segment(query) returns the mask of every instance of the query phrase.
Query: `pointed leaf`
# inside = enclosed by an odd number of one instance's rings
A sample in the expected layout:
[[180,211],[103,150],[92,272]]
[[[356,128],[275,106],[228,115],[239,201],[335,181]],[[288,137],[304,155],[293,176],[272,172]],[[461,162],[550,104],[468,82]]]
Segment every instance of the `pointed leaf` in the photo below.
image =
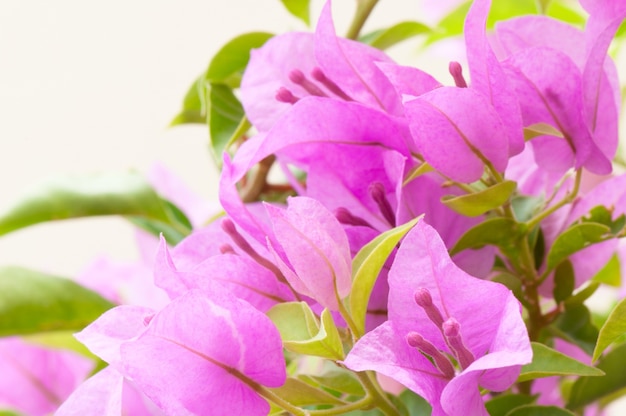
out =
[[516,408],[507,414],[507,416],[575,416],[575,414],[565,409],[553,406],[529,405],[526,405]]
[[325,387],[340,392],[352,395],[359,396],[365,395],[365,391],[359,381],[354,375],[354,373],[343,369],[334,369],[334,370],[326,372],[321,375],[309,375],[307,377],[313,380],[317,383]]
[[2,267],[0,271],[0,336],[31,334],[40,332],[69,330],[76,331],[81,330],[114,305],[96,293],[81,286],[70,280],[18,267]]
[[405,406],[409,416],[430,416],[432,412],[432,406],[424,399],[410,390],[406,389],[398,397],[399,401]]
[[516,243],[523,233],[519,224],[511,219],[507,218],[497,217],[482,222],[465,232],[450,251],[451,256],[467,249],[480,248],[486,245],[492,245],[500,247],[506,253],[516,253],[518,250]]
[[600,330],[597,343],[593,353],[592,359],[593,361],[597,360],[607,347],[617,339],[626,333],[626,299],[622,299],[611,312],[608,318]]
[[626,344],[622,344],[611,351],[602,358],[597,364],[597,368],[605,372],[605,376],[593,379],[584,377],[577,380],[572,387],[567,408],[575,410],[609,396],[618,391],[626,388],[626,361]]
[[415,21],[404,21],[382,30],[375,31],[369,34],[365,35],[361,41],[379,49],[384,50],[396,44],[413,37],[431,32],[432,29],[426,25]]
[[269,389],[290,403],[297,406],[319,405],[326,404],[334,405],[343,404],[343,401],[328,393],[323,390],[314,387],[296,378],[289,377],[282,387]]
[[205,93],[203,82],[204,77],[202,76],[195,80],[185,95],[183,102],[183,107],[170,123],[170,127],[182,124],[194,123],[198,123],[202,124],[206,123],[206,113],[203,102]]
[[592,279],[593,282],[601,283],[615,287],[621,287],[621,267],[619,257],[615,253],[607,263]]
[[34,187],[28,192],[14,205],[0,217],[0,235],[42,222],[91,216],[110,215],[126,215],[158,220],[176,227],[181,233],[188,233],[189,229],[180,224],[170,217],[165,203],[139,174],[132,172],[126,173],[113,173],[58,177],[45,181]]
[[310,0],[281,0],[281,1],[285,7],[292,15],[301,20],[308,26],[310,25]]
[[365,329],[365,320],[367,307],[371,293],[377,278],[387,259],[400,240],[422,217],[420,216],[405,224],[387,231],[377,237],[361,249],[353,259],[352,268],[352,291],[349,298],[350,312],[353,320],[358,327],[359,333],[355,336],[363,336]]
[[518,407],[535,403],[536,397],[522,394],[502,394],[495,397],[484,404],[490,416],[504,416],[508,415],[510,411]]
[[569,228],[557,238],[550,249],[547,258],[547,265],[549,269],[553,269],[564,259],[590,245],[598,242],[603,241],[605,235],[610,232],[610,228],[602,224],[596,223],[582,223],[573,225]]
[[524,128],[524,138],[526,142],[536,137],[548,135],[557,137],[564,138],[563,134],[558,130],[551,125],[544,123],[537,123]]
[[533,355],[533,359],[531,363],[523,366],[519,377],[517,381],[520,382],[557,375],[562,376],[568,375],[587,376],[601,376],[605,374],[600,370],[594,367],[588,366],[541,343],[532,342]]
[[340,336],[329,311],[325,309],[321,315],[321,322],[318,323],[308,304],[304,302],[291,302],[276,305],[269,310],[267,314],[277,327],[281,335],[285,349],[297,353],[322,357],[334,360],[340,360],[345,358]]
[[232,88],[238,88],[243,73],[248,63],[250,55],[250,50],[261,47],[265,42],[274,35],[264,32],[253,32],[244,34],[238,36],[227,43],[215,54],[210,63],[205,75],[205,79],[208,83],[217,84],[215,83],[224,84]]
[[504,204],[509,198],[515,190],[517,185],[516,182],[507,180],[479,192],[455,197],[446,197],[442,198],[442,203],[453,210],[461,214],[469,217],[473,217],[481,215]]
[[239,128],[240,124],[245,116],[243,108],[241,104],[230,87],[220,84],[210,84],[207,88],[207,95],[208,119],[211,148],[214,159],[219,166],[221,166],[222,155],[233,135]]

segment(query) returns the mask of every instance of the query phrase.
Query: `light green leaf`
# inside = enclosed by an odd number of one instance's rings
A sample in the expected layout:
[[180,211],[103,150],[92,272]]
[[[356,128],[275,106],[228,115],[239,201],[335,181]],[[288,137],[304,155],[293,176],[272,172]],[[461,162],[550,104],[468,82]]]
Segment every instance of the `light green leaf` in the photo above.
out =
[[425,24],[413,21],[404,21],[382,30],[378,30],[364,36],[361,41],[379,49],[384,50],[396,44],[416,36],[429,33],[432,29]]
[[522,394],[504,394],[496,396],[492,399],[486,402],[485,406],[490,416],[506,416],[512,410],[521,406],[532,404],[536,399],[536,397]]
[[310,25],[310,0],[281,0],[281,1],[285,7],[292,15],[301,20],[308,26]]
[[345,355],[338,330],[329,311],[325,309],[321,315],[321,322],[318,322],[310,307],[304,302],[289,302],[275,305],[266,313],[277,327],[281,336],[285,349],[296,353],[317,356],[341,361]]
[[506,415],[508,416],[576,416],[575,414],[565,409],[553,406],[529,405],[526,405],[515,408]]
[[[245,127],[245,115],[242,106],[230,87],[220,84],[211,84],[207,89],[207,97],[208,119],[211,148],[212,154],[217,165],[221,167],[222,163],[222,156],[227,147],[234,140],[238,139],[241,136],[233,137],[237,132],[242,131],[244,127],[240,127],[243,121]],[[248,129],[246,128],[242,134]]]
[[114,305],[96,293],[81,286],[70,280],[18,267],[2,267],[0,271],[0,336],[32,334],[40,332],[55,331],[79,331],[89,324]]
[[399,401],[403,404],[407,411],[409,416],[430,416],[432,412],[432,408],[430,404],[424,399],[410,390],[406,389],[398,397]]
[[563,134],[557,129],[551,125],[546,123],[537,123],[524,128],[524,138],[526,142],[536,137],[543,136],[552,136],[562,138],[564,138]]
[[446,195],[442,199],[442,203],[453,210],[465,216],[473,217],[481,215],[504,204],[509,198],[515,190],[517,185],[516,182],[508,180],[497,184],[482,191],[475,193],[451,197]]
[[215,54],[210,63],[205,75],[205,79],[207,83],[216,84],[224,84],[232,88],[238,88],[243,73],[248,63],[250,55],[250,50],[264,46],[262,45],[274,35],[266,32],[253,32],[244,34],[238,36],[227,43]]
[[621,287],[621,267],[619,257],[615,253],[607,263],[592,279],[592,281],[601,283],[615,287]]
[[607,347],[617,339],[626,333],[626,299],[622,299],[614,308],[611,312],[608,318],[600,330],[597,343],[593,353],[592,359],[593,361],[597,360]]
[[75,176],[66,176],[49,179],[32,188],[14,205],[0,217],[0,235],[42,222],[91,216],[110,215],[120,215],[145,218],[160,221],[173,227],[184,236],[191,231],[187,224],[180,223],[165,201],[160,198],[146,181],[137,173],[129,172],[127,173],[109,173]]
[[548,6],[546,11],[546,15],[553,18],[575,25],[581,28],[584,26],[586,19],[579,11],[575,10],[570,7],[572,3],[568,1],[556,0],[552,0]]
[[365,391],[359,380],[355,377],[353,372],[342,369],[338,367],[331,371],[327,371],[320,375],[307,375],[307,377],[313,380],[317,383],[327,388],[340,392],[356,396],[361,396],[365,395]]
[[203,102],[205,93],[204,82],[204,75],[196,79],[186,94],[183,101],[183,107],[181,110],[170,123],[170,127],[182,124],[194,123],[198,123],[202,124],[206,123],[206,110]]
[[424,162],[419,165],[411,170],[405,179],[403,183],[403,186],[405,186],[413,180],[420,176],[424,174],[435,170],[431,165],[426,162]]
[[588,366],[541,343],[532,342],[533,356],[532,362],[522,367],[520,375],[517,382],[521,382],[545,377],[556,376],[554,375],[563,376],[573,375],[580,376],[601,376],[605,374],[600,370],[594,367]]
[[610,232],[610,228],[603,224],[587,222],[573,225],[569,228],[556,239],[547,255],[547,265],[549,270],[553,269],[563,260],[576,252],[581,250],[595,243],[602,241],[607,233]]
[[368,304],[371,293],[377,278],[387,259],[400,240],[422,217],[420,216],[405,224],[384,232],[361,249],[353,259],[352,268],[352,290],[349,298],[350,312],[353,320],[357,326],[359,333],[355,334],[358,338],[365,333],[365,322]]
[[511,219],[500,217],[496,217],[487,220],[476,225],[464,233],[450,251],[451,256],[467,249],[474,249],[483,247],[487,245],[493,245],[499,247],[506,253],[515,253],[519,250],[517,242],[522,235],[522,230],[519,223]]
[[335,405],[339,405],[344,403],[343,401],[328,393],[321,389],[312,386],[296,378],[288,377],[284,385],[278,388],[270,388],[269,390],[277,394],[283,399],[296,406],[320,405],[324,404]]
[[591,379],[584,377],[577,380],[572,387],[567,407],[569,409],[576,410],[601,399],[606,398],[619,391],[626,388],[626,356],[626,344],[622,344],[612,350],[601,359],[597,364],[597,368],[605,372],[605,376]]

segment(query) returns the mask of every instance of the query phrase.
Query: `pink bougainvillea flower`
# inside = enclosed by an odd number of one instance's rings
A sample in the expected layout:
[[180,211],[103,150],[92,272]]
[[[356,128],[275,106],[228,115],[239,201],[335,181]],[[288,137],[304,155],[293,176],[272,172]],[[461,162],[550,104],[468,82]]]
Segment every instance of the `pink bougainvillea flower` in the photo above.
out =
[[521,366],[532,361],[532,351],[519,304],[509,289],[500,284],[475,278],[460,270],[450,259],[443,243],[433,228],[421,221],[408,233],[399,249],[389,275],[389,320],[360,339],[343,363],[354,371],[373,370],[392,378],[426,399],[433,407],[433,416],[466,414],[487,415],[479,388],[495,391],[505,391],[517,379]]
[[311,297],[328,309],[335,311],[339,309],[338,302],[350,293],[351,285],[351,254],[347,236],[341,225],[332,213],[316,200],[306,197],[293,197],[288,199],[288,207],[284,209],[268,204],[266,208],[272,224],[275,237],[283,254],[282,256],[269,244],[278,265],[292,287],[301,294]]
[[255,386],[279,387],[286,381],[286,372],[279,332],[268,317],[246,302],[231,297],[217,295],[210,298],[198,291],[191,291],[176,299],[153,317],[145,330],[136,339],[123,343],[120,348],[124,375],[133,380],[136,386],[167,414],[186,415],[210,414],[217,415],[247,414],[252,416],[268,414],[270,408],[268,403],[256,393]]
[[461,182],[472,182],[478,180],[483,174],[486,163],[490,163],[498,172],[503,172],[506,167],[509,156],[509,147],[506,129],[499,115],[486,97],[470,88],[442,87],[422,95],[406,103],[405,110],[414,139],[425,160],[440,172],[454,180]]
[[559,21],[540,16],[522,17],[499,23],[496,27],[497,39],[497,49],[505,67],[520,96],[524,124],[547,123],[560,130],[565,137],[541,136],[531,141],[537,162],[542,169],[550,169],[562,172],[571,167],[584,167],[593,173],[604,174],[611,172],[610,161],[615,153],[618,139],[619,87],[615,65],[607,55],[608,47],[619,24],[626,15],[623,3],[619,1],[598,2],[590,1],[586,3],[590,16],[584,32]]
[[401,116],[402,111],[398,97],[388,80],[376,66],[376,62],[393,62],[382,51],[362,43],[336,37],[329,1],[324,8],[317,25],[316,33],[289,33],[277,36],[271,39],[262,47],[251,52],[251,57],[241,84],[241,99],[247,116],[258,130],[264,132],[269,130],[280,116],[289,110],[291,105],[305,98],[314,96],[343,101],[356,101],[378,110]]
[[29,343],[18,337],[8,337],[0,340],[0,404],[0,408],[11,409],[24,414],[35,416],[43,416],[55,411],[58,407],[89,374],[93,368],[93,361],[85,357],[69,351],[62,351]]

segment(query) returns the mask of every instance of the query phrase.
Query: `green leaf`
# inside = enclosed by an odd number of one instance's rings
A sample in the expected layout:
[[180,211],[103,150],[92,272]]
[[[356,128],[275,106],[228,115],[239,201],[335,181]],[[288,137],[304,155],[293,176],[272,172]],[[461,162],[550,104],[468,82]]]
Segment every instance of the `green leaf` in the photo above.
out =
[[535,396],[520,394],[502,394],[495,397],[484,404],[490,416],[505,416],[512,410],[518,407],[531,404],[536,400]]
[[245,120],[245,114],[242,106],[230,87],[220,84],[211,84],[207,89],[207,97],[208,119],[211,148],[212,154],[217,165],[221,167],[223,153],[231,142],[236,132],[241,131],[240,125]]
[[626,388],[626,361],[626,344],[622,344],[615,348],[603,357],[597,364],[597,368],[605,372],[605,376],[598,378],[581,378],[576,381],[572,387],[567,407],[568,409],[576,410],[613,394],[618,391]]
[[552,0],[549,4],[546,11],[546,15],[550,17],[555,18],[564,22],[572,24],[577,26],[581,28],[584,26],[586,19],[580,12],[569,7],[571,4],[570,2],[557,0]]
[[565,260],[558,265],[555,271],[554,280],[553,296],[555,301],[559,303],[569,298],[572,294],[575,287],[575,283],[574,270],[572,264],[569,260]]
[[536,137],[543,136],[552,136],[562,138],[564,138],[563,134],[557,129],[551,125],[546,123],[536,123],[524,128],[524,137],[525,141],[529,141]]
[[132,172],[59,177],[48,180],[34,187],[28,192],[12,207],[0,217],[0,235],[42,222],[101,215],[121,215],[146,218],[160,221],[174,227],[183,234],[187,234],[191,231],[187,226],[176,221],[166,204],[139,174]]
[[601,371],[594,367],[588,366],[541,343],[532,342],[533,356],[532,362],[522,367],[520,375],[517,382],[521,382],[545,377],[556,376],[601,376],[605,374]]
[[281,0],[281,1],[285,7],[292,15],[301,20],[308,26],[310,25],[310,0]]
[[442,199],[442,203],[453,210],[463,215],[471,217],[479,216],[491,210],[499,207],[505,203],[516,189],[517,183],[512,181],[507,180],[479,192],[455,197],[445,196]]
[[114,305],[96,293],[81,286],[70,280],[18,267],[2,267],[0,271],[0,336],[31,334],[50,331],[79,331],[89,324]]
[[423,218],[420,216],[405,224],[394,228],[383,233],[370,242],[361,249],[353,259],[352,268],[352,290],[349,298],[350,312],[353,320],[357,326],[359,333],[355,334],[358,338],[365,333],[365,322],[368,304],[371,293],[377,278],[387,259],[402,237]]
[[266,313],[277,327],[281,336],[285,349],[296,353],[317,356],[341,361],[345,356],[340,336],[329,311],[325,309],[321,315],[321,322],[318,322],[310,307],[304,302],[289,302],[275,305]]
[[432,29],[425,24],[413,21],[404,21],[382,30],[378,30],[364,36],[361,41],[379,49],[384,50],[396,44],[416,36],[429,33]]
[[322,375],[307,375],[307,377],[313,380],[317,383],[327,388],[340,392],[356,396],[361,396],[365,395],[365,391],[359,381],[352,372],[339,368],[332,369],[334,370],[324,372]]
[[605,225],[597,223],[582,223],[573,225],[569,228],[556,239],[547,255],[547,263],[548,269],[553,269],[563,260],[576,252],[593,244],[604,240],[607,233],[610,232],[610,228]]
[[95,360],[98,359],[88,348],[74,337],[75,330],[67,330],[63,331],[56,331],[40,332],[31,334],[23,335],[24,340],[28,342],[41,345],[46,347],[59,349],[70,350]]
[[544,202],[543,198],[531,196],[517,195],[511,198],[511,205],[515,215],[515,217],[518,221],[523,222],[527,221],[540,211],[543,203]]
[[608,318],[600,330],[597,343],[592,356],[593,361],[597,360],[607,347],[620,337],[626,333],[626,299],[622,299],[614,308],[611,312]]
[[507,416],[576,416],[575,414],[565,409],[555,406],[528,405],[524,405],[516,408],[507,414]]
[[164,208],[171,223],[142,217],[126,217],[129,221],[138,227],[158,237],[162,234],[166,241],[173,246],[177,244],[190,234],[193,227],[186,215],[174,204],[166,200],[162,200],[164,204]]
[[595,282],[601,283],[615,287],[621,287],[621,267],[619,258],[617,254],[614,254],[604,267],[591,279]]
[[325,404],[336,405],[344,404],[344,402],[323,390],[316,388],[298,379],[289,376],[284,384],[278,388],[269,388],[269,390],[277,394],[283,399],[296,406],[319,405]]
[[232,88],[238,88],[243,73],[249,61],[251,50],[260,47],[273,36],[273,34],[264,32],[253,32],[244,34],[238,36],[227,43],[214,55],[205,74],[205,79],[208,83],[215,84],[224,84]]
[[192,84],[185,96],[183,102],[183,107],[181,110],[170,123],[170,127],[182,124],[195,123],[199,123],[203,124],[206,123],[206,113],[203,102],[205,93],[204,85],[204,76],[201,76]]
[[520,224],[509,218],[496,217],[489,219],[474,226],[464,233],[450,251],[451,256],[467,249],[474,249],[483,247],[486,245],[493,245],[499,247],[507,254],[518,252],[518,242],[522,235]]
[[403,183],[403,186],[405,186],[413,180],[420,176],[424,174],[435,170],[433,167],[426,162],[424,162],[412,169],[408,174]]
[[0,410],[0,416],[23,416],[22,414],[9,410]]
[[570,303],[569,300],[565,304],[565,310],[557,319],[554,324],[555,328],[560,331],[560,336],[577,345],[590,355],[592,355],[598,338],[598,330],[593,324],[591,318],[591,314],[586,306],[581,303]]

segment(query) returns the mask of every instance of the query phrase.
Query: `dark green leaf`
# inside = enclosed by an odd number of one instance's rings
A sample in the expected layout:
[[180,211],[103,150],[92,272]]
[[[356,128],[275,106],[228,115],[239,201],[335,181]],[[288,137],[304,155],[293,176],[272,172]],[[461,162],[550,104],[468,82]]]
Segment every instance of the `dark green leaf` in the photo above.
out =
[[554,406],[527,405],[526,405],[516,408],[507,414],[507,416],[576,416],[575,414],[565,409]]
[[429,33],[432,30],[427,26],[421,23],[413,21],[403,21],[383,30],[379,30],[364,36],[361,41],[379,49],[384,50],[396,44],[413,37],[423,34]]
[[485,406],[490,416],[505,416],[512,410],[518,407],[531,404],[536,400],[536,397],[522,394],[502,394],[504,395],[499,395],[490,400],[485,403]]
[[614,308],[611,312],[608,318],[600,330],[599,333],[597,344],[593,353],[593,361],[597,360],[608,346],[626,333],[626,299],[622,299]]
[[310,25],[310,0],[281,0],[281,1],[285,7],[292,15],[301,20],[308,26]]
[[601,285],[597,282],[591,282],[586,286],[577,292],[573,296],[566,300],[566,304],[574,305],[581,304],[594,294],[599,287]]
[[432,408],[430,404],[424,399],[410,390],[406,389],[398,397],[407,410],[409,416],[430,416],[432,412]]
[[465,216],[473,217],[481,215],[491,210],[502,206],[509,198],[515,190],[517,185],[516,182],[508,180],[497,184],[479,192],[465,195],[452,197],[446,196],[442,198],[442,203],[453,210]]
[[626,344],[622,344],[617,347],[604,356],[597,364],[597,368],[605,372],[605,377],[591,378],[584,377],[577,380],[572,387],[568,403],[567,408],[575,410],[609,396],[620,390],[626,388],[626,356]]
[[232,140],[234,133],[238,131],[240,124],[245,118],[243,107],[233,92],[231,88],[225,85],[217,84],[212,84],[207,88],[208,99],[207,103],[208,107],[208,118],[211,149],[214,159],[219,167],[222,163],[222,156],[228,145]]
[[354,322],[358,326],[359,333],[355,334],[358,338],[365,333],[365,322],[367,307],[371,293],[377,278],[387,259],[400,240],[422,218],[421,216],[409,222],[381,234],[361,249],[353,259],[352,268],[352,289],[349,300],[350,309],[350,313]]
[[592,355],[598,338],[598,330],[593,324],[591,320],[591,315],[587,307],[583,304],[578,303],[574,304],[567,302],[565,304],[565,311],[557,319],[554,325],[560,331],[562,336],[571,342],[577,345],[590,355]]
[[210,63],[205,75],[205,80],[209,83],[214,84],[218,83],[227,85],[232,88],[238,88],[243,73],[248,63],[250,55],[250,50],[260,47],[274,35],[264,32],[251,32],[239,36],[233,39],[226,44],[215,54]]
[[564,260],[557,267],[554,274],[554,280],[553,297],[556,302],[561,302],[569,298],[572,294],[575,287],[575,279],[573,266],[569,260]]
[[563,260],[576,252],[593,244],[604,240],[607,233],[610,232],[610,228],[605,225],[597,223],[581,223],[573,225],[569,228],[557,238],[550,249],[547,258],[547,265],[550,270],[557,266]]
[[520,382],[546,377],[555,376],[567,376],[571,375],[584,376],[602,376],[604,373],[596,368],[588,366],[541,343],[532,342],[533,356],[532,362],[523,366],[519,377],[517,381]]
[[320,389],[314,387],[296,378],[289,377],[281,387],[277,388],[270,388],[270,390],[277,394],[283,399],[294,405],[298,406],[315,405],[327,404],[336,405],[344,403],[334,396]]
[[100,215],[120,215],[146,218],[160,221],[175,227],[183,234],[190,232],[187,227],[176,222],[175,218],[171,218],[165,202],[161,199],[144,179],[137,173],[129,172],[127,173],[113,173],[60,177],[48,180],[35,187],[27,193],[11,208],[0,217],[0,235],[42,222]]
[[518,252],[518,242],[522,234],[520,224],[513,220],[508,218],[496,217],[487,220],[476,225],[464,233],[450,251],[451,256],[466,249],[472,249],[484,247],[486,245],[492,245],[500,247],[506,254]]
[[50,331],[81,330],[114,305],[96,293],[81,286],[70,280],[26,269],[15,267],[0,268],[0,336],[19,335]]

